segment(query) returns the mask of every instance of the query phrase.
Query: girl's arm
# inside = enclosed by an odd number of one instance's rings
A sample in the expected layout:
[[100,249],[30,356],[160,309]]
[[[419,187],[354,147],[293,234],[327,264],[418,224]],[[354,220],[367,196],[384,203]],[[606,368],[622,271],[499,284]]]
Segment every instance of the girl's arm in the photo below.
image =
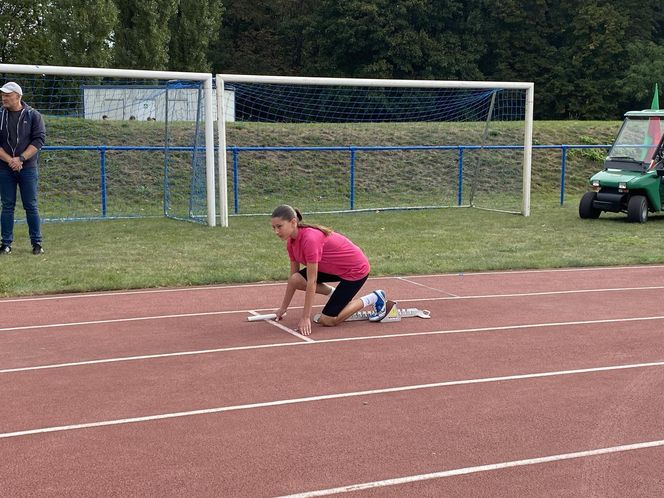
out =
[[298,327],[299,332],[304,335],[310,335],[311,331],[311,321],[310,317],[317,285],[318,263],[307,263],[307,281],[305,295],[305,300],[303,312]]
[[[281,307],[276,311],[276,321],[280,320],[286,313],[289,305],[293,297],[296,290],[297,290],[289,277],[289,280],[284,297],[282,301]],[[299,263],[292,261],[290,263],[290,272],[289,276],[299,271],[300,267]]]

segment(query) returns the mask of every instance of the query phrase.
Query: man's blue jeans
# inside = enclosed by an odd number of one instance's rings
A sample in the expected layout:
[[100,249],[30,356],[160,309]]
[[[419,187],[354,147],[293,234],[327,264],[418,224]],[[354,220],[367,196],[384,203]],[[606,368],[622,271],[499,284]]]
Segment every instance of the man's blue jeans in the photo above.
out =
[[0,167],[0,194],[2,209],[0,216],[0,227],[2,243],[9,245],[13,242],[14,214],[17,197],[17,186],[20,191],[23,206],[25,210],[30,240],[33,245],[37,243],[41,244],[42,240],[37,200],[38,184],[38,167],[23,168],[20,172],[11,171],[7,168]]

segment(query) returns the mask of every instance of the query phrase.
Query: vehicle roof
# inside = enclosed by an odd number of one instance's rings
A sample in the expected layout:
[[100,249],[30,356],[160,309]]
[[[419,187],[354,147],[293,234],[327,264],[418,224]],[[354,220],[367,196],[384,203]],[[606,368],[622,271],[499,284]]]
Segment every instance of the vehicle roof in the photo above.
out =
[[625,117],[637,117],[635,118],[642,117],[640,118],[657,117],[664,118],[664,109],[662,110],[651,110],[633,111],[629,111],[625,113]]

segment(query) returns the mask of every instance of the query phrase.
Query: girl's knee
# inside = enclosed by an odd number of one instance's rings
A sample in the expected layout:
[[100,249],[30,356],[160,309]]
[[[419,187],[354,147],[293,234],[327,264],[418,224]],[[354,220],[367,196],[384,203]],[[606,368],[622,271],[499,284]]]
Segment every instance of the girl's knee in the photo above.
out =
[[297,288],[299,289],[303,287],[303,285],[306,289],[306,281],[303,276],[299,273],[292,273],[288,279],[288,284],[293,285]]

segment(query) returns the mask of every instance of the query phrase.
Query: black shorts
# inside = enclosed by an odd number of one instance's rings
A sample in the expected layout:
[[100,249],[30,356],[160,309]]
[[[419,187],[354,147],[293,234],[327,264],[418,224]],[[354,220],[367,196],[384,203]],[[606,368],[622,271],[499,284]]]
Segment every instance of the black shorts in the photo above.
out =
[[[322,311],[325,316],[337,317],[346,306],[355,296],[367,280],[368,275],[358,280],[353,281],[345,280],[338,276],[322,272],[318,272],[317,283],[339,282],[335,290]],[[307,269],[303,268],[299,272],[307,281]]]

